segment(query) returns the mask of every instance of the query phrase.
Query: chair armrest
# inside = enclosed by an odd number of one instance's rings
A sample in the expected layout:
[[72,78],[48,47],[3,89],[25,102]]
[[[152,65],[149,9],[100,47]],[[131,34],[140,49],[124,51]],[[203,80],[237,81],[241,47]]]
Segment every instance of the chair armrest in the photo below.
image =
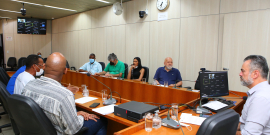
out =
[[87,127],[83,127],[75,134],[73,135],[83,135],[81,134],[89,129]]

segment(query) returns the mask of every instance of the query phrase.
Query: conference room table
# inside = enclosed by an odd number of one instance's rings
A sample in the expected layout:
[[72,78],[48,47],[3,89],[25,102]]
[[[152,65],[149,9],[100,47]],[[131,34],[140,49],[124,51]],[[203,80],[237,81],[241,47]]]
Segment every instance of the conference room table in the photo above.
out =
[[[100,116],[105,117],[109,120],[108,127],[108,134],[123,135],[136,134],[134,135],[151,134],[180,134],[181,130],[176,130],[164,127],[158,129],[154,129],[150,132],[146,132],[144,129],[144,123],[143,119],[138,123],[122,118],[113,114],[104,115],[98,114],[89,107],[92,103],[97,102],[101,103],[97,108],[103,107],[102,102],[101,95],[101,91],[106,89],[108,95],[110,90],[106,86],[108,86],[111,90],[119,93],[121,97],[121,103],[119,103],[120,99],[117,93],[113,93],[113,98],[118,99],[117,105],[131,101],[146,102],[149,104],[157,105],[153,103],[165,104],[178,103],[182,103],[192,105],[199,100],[199,92],[189,91],[185,88],[181,88],[165,87],[153,85],[137,81],[129,80],[120,80],[115,78],[111,78],[102,76],[88,76],[84,73],[80,73],[72,71],[68,71],[63,77],[61,83],[66,86],[69,84],[79,87],[80,91],[75,94],[75,99],[83,97],[81,85],[85,84],[89,92],[89,96],[99,98],[96,100],[92,101],[82,104],[76,103],[77,108],[91,113],[95,113]],[[230,109],[233,109],[240,114],[243,107],[245,101],[241,99],[230,99],[237,102],[235,106]],[[185,134],[195,134],[200,127],[197,125],[188,124],[192,126],[192,131],[188,131],[184,126],[183,128]],[[246,96],[246,93],[234,91],[231,91],[229,97]],[[180,107],[179,110],[183,110],[184,113],[191,113],[196,116],[199,116],[195,112],[191,110],[186,107]],[[167,114],[167,110],[160,110],[160,116]],[[102,84],[100,82],[105,83],[106,87]],[[95,79],[99,80],[101,82],[96,81]],[[177,115],[180,116],[181,112]]]
[[[192,106],[199,101],[199,92],[190,91],[185,88],[163,87],[137,81],[129,80],[119,80],[115,78],[110,78],[102,76],[88,76],[84,73],[80,73],[69,70],[63,77],[61,82],[63,86],[71,85],[76,86],[80,88],[78,92],[74,95],[75,99],[83,98],[81,85],[84,83],[89,91],[89,97],[96,97],[97,99],[83,104],[77,103],[76,104],[77,109],[86,111],[90,113],[94,113],[100,116],[104,117],[108,119],[108,125],[107,134],[109,135],[113,134],[118,135],[128,135],[132,134],[137,135],[154,134],[152,135],[171,134],[182,134],[182,132],[179,128],[178,130],[172,129],[166,127],[162,127],[158,129],[154,129],[150,132],[147,132],[143,129],[145,128],[145,124],[143,119],[139,121],[139,123],[134,122],[115,115],[113,113],[105,115],[99,114],[93,111],[89,106],[93,103],[97,102],[101,103],[97,108],[105,106],[102,104],[101,91],[106,89],[108,95],[110,90],[106,86],[107,86],[113,91],[118,92],[121,96],[121,103],[119,102],[120,98],[115,92],[112,97],[118,100],[117,105],[131,101],[146,102],[149,104],[156,105],[155,103],[165,104],[178,103],[182,103],[187,104]],[[229,100],[236,101],[236,105],[231,108],[240,114],[244,105],[245,101],[241,99],[231,99]],[[186,135],[191,135],[196,134],[200,126],[197,125],[189,124],[192,128],[192,131],[187,130],[187,128],[183,126],[183,130]],[[179,108],[180,111],[178,115],[179,117],[183,111],[183,113],[190,113],[194,116],[198,116],[198,114],[184,106]],[[234,91],[230,90],[230,93],[227,97],[247,96],[246,93]],[[167,113],[167,109],[165,110],[160,110],[159,116],[166,117]],[[11,76],[16,72],[6,72]],[[96,79],[105,84],[105,86],[97,81],[94,79]]]

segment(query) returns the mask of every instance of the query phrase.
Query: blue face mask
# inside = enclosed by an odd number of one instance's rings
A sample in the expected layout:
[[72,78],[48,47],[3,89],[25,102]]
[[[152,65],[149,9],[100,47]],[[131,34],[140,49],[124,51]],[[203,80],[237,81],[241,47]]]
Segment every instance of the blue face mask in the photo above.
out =
[[37,55],[40,56],[41,58],[41,55]]
[[95,60],[93,59],[89,59],[89,60],[91,64],[94,63]]

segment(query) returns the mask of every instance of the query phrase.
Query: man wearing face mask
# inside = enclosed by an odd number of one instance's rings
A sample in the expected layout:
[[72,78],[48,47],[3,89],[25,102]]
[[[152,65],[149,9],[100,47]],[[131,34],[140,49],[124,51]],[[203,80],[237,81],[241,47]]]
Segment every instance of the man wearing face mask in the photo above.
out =
[[117,57],[114,53],[110,53],[112,54],[109,54],[108,59],[108,61],[110,61],[104,70],[104,71],[97,73],[94,74],[97,75],[104,75],[105,73],[105,76],[110,76],[117,77],[121,76],[119,77],[124,78],[125,66],[123,62],[117,59]]
[[154,78],[156,81],[158,85],[164,85],[164,81],[168,81],[168,85],[170,86],[174,86],[176,82],[176,86],[181,86],[182,84],[182,80],[181,75],[178,69],[174,68],[173,67],[173,62],[172,58],[168,57],[164,60],[164,67],[162,67],[158,68],[155,74]]
[[242,116],[240,117],[240,121],[236,135],[269,135],[270,133],[270,111],[269,113],[270,107],[270,86],[267,81],[267,78],[269,70],[268,65],[266,60],[263,56],[257,55],[250,55],[245,58],[239,75],[240,76],[240,80],[242,85],[248,87],[249,89],[247,92],[248,97],[246,102],[244,105],[242,112]]
[[79,72],[91,72],[89,73],[93,74],[97,73],[102,72],[102,67],[100,63],[96,61],[96,58],[94,53],[91,53],[89,56],[89,62],[85,63],[81,68],[80,66]]
[[29,55],[26,60],[26,70],[20,74],[18,76],[15,82],[14,90],[14,94],[21,94],[24,87],[28,82],[35,79],[35,76],[39,76],[42,75],[45,67],[44,65],[45,65],[42,59],[42,58],[37,55]]

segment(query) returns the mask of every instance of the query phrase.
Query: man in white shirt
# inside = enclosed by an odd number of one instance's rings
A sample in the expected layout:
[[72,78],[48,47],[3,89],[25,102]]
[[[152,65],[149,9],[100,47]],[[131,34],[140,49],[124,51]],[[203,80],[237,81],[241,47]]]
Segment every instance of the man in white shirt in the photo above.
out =
[[81,68],[80,66],[79,72],[89,72],[94,75],[96,73],[102,72],[102,67],[100,63],[95,60],[96,58],[94,53],[91,53],[89,56],[89,62],[85,63]]
[[262,56],[258,55],[250,55],[244,59],[244,62],[242,66],[240,74],[239,73],[241,84],[244,86],[248,87],[250,90],[247,92],[248,98],[244,106],[242,111],[242,115],[240,118],[240,122],[238,128],[237,135],[262,135],[270,134],[270,86],[267,81],[268,72],[269,70],[266,59]]
[[45,65],[42,59],[42,58],[37,55],[29,55],[26,60],[26,70],[20,74],[18,76],[15,82],[14,90],[14,94],[19,94],[21,95],[23,89],[26,84],[30,81],[35,79],[35,76],[39,76],[43,74],[43,69],[45,68],[44,64]]

